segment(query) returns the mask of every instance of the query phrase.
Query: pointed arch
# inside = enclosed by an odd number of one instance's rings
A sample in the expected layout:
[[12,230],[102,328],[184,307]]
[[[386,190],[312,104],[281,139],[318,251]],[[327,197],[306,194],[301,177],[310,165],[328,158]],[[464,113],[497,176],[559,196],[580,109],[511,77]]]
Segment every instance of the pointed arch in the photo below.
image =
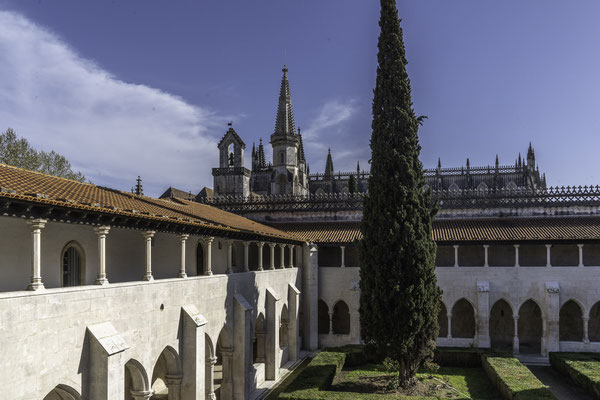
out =
[[447,337],[448,333],[448,322],[447,313],[448,315],[447,309],[444,302],[440,300],[439,307],[438,316],[438,320],[439,330],[438,337]]
[[196,247],[196,274],[197,276],[204,275],[205,255],[204,244],[203,240],[199,240]]
[[214,395],[213,389],[213,385],[214,367],[216,362],[215,349],[212,341],[209,335],[205,332],[205,388],[206,398],[208,399],[212,398],[211,394]]
[[506,299],[502,298],[495,302],[490,311],[489,324],[489,330],[491,345],[492,348],[507,349],[511,349],[514,335],[514,314],[512,306]]
[[350,317],[349,308],[345,301],[341,300],[337,301],[333,307],[332,320],[332,330],[334,334],[346,334],[346,335],[350,333]]
[[288,337],[289,317],[289,313],[288,308],[286,304],[284,304],[281,313],[280,317],[279,340],[279,344],[281,348],[288,347]]
[[511,181],[506,185],[506,189],[509,190],[516,190],[518,187],[515,182]]
[[480,182],[477,187],[476,189],[479,191],[486,191],[488,189],[488,185],[484,182]]
[[329,309],[327,305],[323,300],[319,299],[318,304],[318,334],[329,334],[330,326],[329,313]]
[[541,340],[543,332],[543,316],[541,307],[534,299],[530,298],[521,304],[518,314],[519,318],[518,325],[519,349],[520,353],[539,353],[541,350]]
[[600,342],[600,301],[596,302],[590,310],[589,314],[588,333],[589,340],[592,342]]
[[149,391],[150,388],[148,376],[145,369],[142,364],[138,361],[134,359],[130,359],[125,365],[125,400],[135,400],[131,393],[134,392],[142,392]]
[[170,346],[167,346],[161,353],[155,363],[151,381],[151,387],[155,394],[159,395],[168,396],[170,395],[170,390],[167,385],[167,376],[174,377],[181,377],[182,373],[180,358],[176,350]]
[[574,341],[578,342],[583,340],[583,310],[579,303],[573,299],[569,299],[560,309],[559,316],[559,341]]
[[458,191],[460,190],[459,186],[455,183],[453,183],[449,186],[448,190],[451,191]]
[[266,361],[265,352],[266,337],[265,322],[264,314],[261,312],[258,316],[254,327],[253,348],[253,363],[263,363]]
[[69,241],[64,247],[61,253],[61,287],[79,286],[85,284],[85,253],[81,245],[76,241]]
[[47,395],[45,396],[43,400],[81,400],[82,398],[78,391],[71,387],[63,384],[59,384]]
[[233,377],[232,372],[232,368],[233,344],[231,332],[227,326],[223,326],[218,338],[216,348],[216,362],[214,366],[214,391],[218,399],[228,399],[232,398],[233,388],[232,381]]
[[474,308],[470,301],[465,298],[460,298],[453,306],[452,310],[451,329],[452,337],[457,338],[474,338],[476,329]]

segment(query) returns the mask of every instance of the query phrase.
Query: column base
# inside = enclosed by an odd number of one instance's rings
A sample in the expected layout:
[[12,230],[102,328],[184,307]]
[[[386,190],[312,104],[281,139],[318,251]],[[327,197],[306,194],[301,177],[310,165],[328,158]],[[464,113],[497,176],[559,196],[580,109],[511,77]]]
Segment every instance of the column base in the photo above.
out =
[[95,282],[96,285],[102,285],[102,286],[110,284],[107,278],[97,278]]
[[203,274],[206,276],[211,276],[213,275],[212,271],[207,271]]
[[231,269],[227,269],[229,270],[226,270],[226,274],[229,274],[227,275],[233,274],[233,271]]
[[206,398],[210,400],[216,400],[216,396],[214,392],[208,392],[210,393],[206,393]]
[[152,396],[154,393],[154,391],[153,390],[145,391],[133,391],[133,389],[131,392],[131,396],[136,400],[149,400]]
[[186,278],[188,277],[186,273],[179,273],[178,277],[181,278]]
[[145,281],[153,281],[154,279],[152,274],[145,274],[142,279]]
[[34,291],[41,290],[45,289],[43,282],[39,281],[41,282],[32,282],[28,284],[27,290]]

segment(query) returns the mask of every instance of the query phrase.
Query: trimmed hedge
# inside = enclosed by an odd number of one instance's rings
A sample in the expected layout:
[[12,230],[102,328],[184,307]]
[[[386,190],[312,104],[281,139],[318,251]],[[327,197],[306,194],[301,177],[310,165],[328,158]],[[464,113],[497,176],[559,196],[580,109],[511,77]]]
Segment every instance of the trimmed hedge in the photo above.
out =
[[552,367],[567,376],[579,386],[584,388],[598,399],[600,399],[600,355],[593,353],[571,353],[551,352],[549,355]]
[[436,348],[434,356],[434,362],[443,367],[459,367],[464,368],[481,367],[481,358],[482,350],[469,348]]
[[488,376],[506,400],[556,400],[556,397],[534,376],[532,372],[517,359],[511,355],[496,353],[483,353],[481,357],[482,365]]

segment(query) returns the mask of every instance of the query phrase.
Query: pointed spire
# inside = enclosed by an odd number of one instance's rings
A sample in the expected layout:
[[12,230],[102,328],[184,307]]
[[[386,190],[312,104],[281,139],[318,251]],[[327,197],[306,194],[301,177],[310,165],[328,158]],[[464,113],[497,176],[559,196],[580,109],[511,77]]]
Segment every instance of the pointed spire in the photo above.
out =
[[466,163],[466,168],[468,172],[470,169],[470,162],[469,158],[467,158]]
[[333,163],[332,161],[331,152],[329,148],[326,162],[325,173],[324,175],[327,177],[332,177],[334,173]]
[[136,184],[134,193],[138,195],[141,195],[145,194],[143,192],[142,180],[140,176],[138,176],[136,180]]
[[499,165],[499,158],[497,154],[496,156],[495,165],[497,169]]
[[287,66],[284,66],[280,92],[274,135],[295,135],[296,133],[293,113],[290,89],[287,74],[288,71]]
[[259,142],[258,153],[257,158],[258,156],[258,166],[261,168],[266,168],[266,160],[264,152],[264,147],[262,141],[262,137]]
[[437,169],[440,170],[441,168],[441,158],[438,158],[438,164]]
[[358,160],[357,163],[357,173],[360,174],[360,165]]
[[518,163],[518,167],[521,168],[522,164],[522,157],[520,152],[519,151]]
[[298,161],[301,162],[306,162],[305,157],[301,132],[300,126],[299,128],[298,126],[299,145],[298,152]]

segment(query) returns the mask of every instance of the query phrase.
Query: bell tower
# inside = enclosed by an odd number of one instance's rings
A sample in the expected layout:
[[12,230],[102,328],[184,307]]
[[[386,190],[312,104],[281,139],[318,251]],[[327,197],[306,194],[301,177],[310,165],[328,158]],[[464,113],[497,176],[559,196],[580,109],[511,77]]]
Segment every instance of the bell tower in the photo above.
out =
[[212,172],[214,180],[214,187],[215,195],[231,195],[247,197],[250,193],[249,184],[251,172],[244,165],[244,156],[245,144],[238,134],[233,128],[232,123],[228,123],[229,128],[221,140],[218,144],[219,154],[219,168],[213,168]]

